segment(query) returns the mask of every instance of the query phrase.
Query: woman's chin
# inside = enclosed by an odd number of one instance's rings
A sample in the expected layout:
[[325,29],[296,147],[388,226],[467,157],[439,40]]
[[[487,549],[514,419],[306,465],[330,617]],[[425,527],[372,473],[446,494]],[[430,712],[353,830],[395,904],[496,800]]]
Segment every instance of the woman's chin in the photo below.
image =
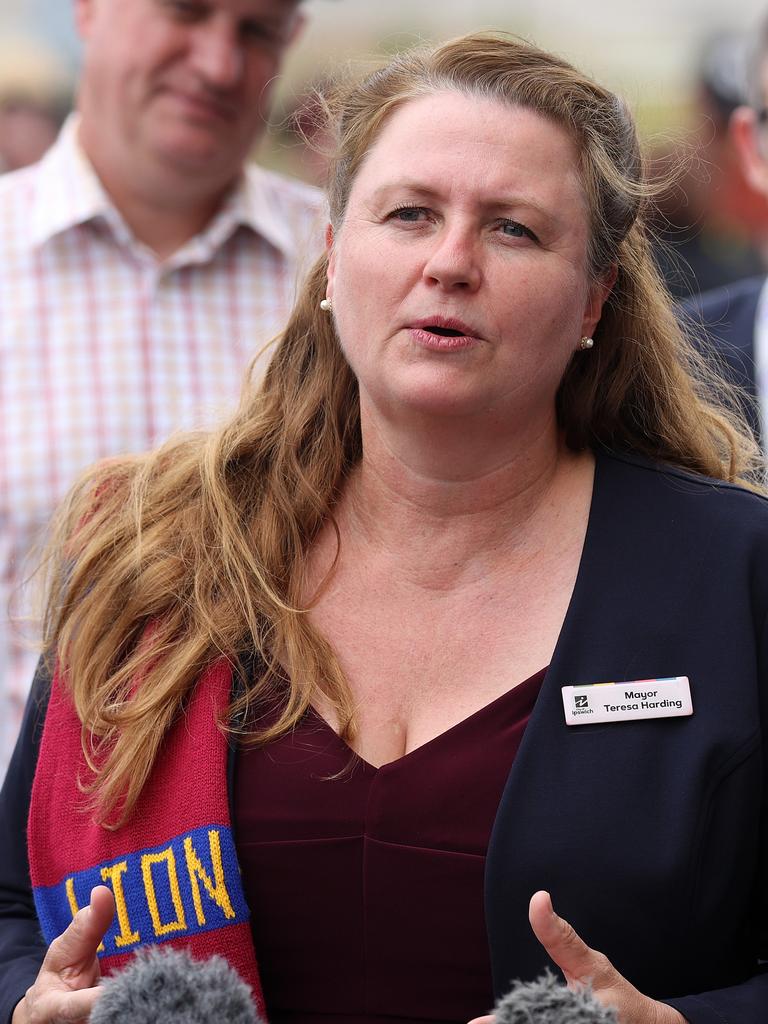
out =
[[389,397],[386,403],[386,411],[388,418],[408,420],[474,420],[490,414],[489,411],[493,404],[489,395],[482,395],[473,390],[455,388],[422,386],[409,388]]

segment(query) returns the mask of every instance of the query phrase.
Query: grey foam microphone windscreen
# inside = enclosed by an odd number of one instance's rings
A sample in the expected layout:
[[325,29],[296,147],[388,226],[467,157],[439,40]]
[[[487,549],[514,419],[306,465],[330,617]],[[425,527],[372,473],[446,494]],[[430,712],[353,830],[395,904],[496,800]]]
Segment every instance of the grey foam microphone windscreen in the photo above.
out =
[[495,1024],[617,1024],[617,1015],[614,1009],[605,1007],[596,1000],[588,988],[578,991],[570,990],[548,971],[533,982],[517,982],[505,997],[501,999],[494,1010]]
[[138,951],[134,959],[125,969],[101,982],[103,991],[90,1015],[89,1024],[212,1024],[260,1024],[249,987],[223,958],[217,957],[197,962],[187,953],[167,947],[148,947]]

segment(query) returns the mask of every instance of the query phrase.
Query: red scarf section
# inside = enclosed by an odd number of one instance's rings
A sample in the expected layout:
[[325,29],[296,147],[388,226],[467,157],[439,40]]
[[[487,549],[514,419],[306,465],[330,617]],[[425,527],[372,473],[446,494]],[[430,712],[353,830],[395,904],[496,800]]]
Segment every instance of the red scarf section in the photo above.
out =
[[32,795],[28,831],[30,873],[41,929],[49,943],[67,927],[77,910],[88,903],[92,886],[105,883],[113,889],[118,911],[99,952],[102,975],[121,969],[139,946],[163,943],[188,950],[197,960],[217,954],[225,957],[251,987],[258,1010],[264,1016],[263,999],[231,827],[227,789],[227,741],[215,724],[230,700],[232,677],[230,665],[221,660],[200,678],[188,707],[167,736],[147,784],[128,823],[114,831],[95,824],[77,782],[90,776],[81,747],[81,726],[58,669],[54,676]]

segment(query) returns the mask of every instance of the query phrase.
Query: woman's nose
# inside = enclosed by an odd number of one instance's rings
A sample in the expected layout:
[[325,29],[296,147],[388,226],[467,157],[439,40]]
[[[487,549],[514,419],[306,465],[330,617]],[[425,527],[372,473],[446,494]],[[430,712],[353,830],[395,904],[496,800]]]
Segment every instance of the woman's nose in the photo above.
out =
[[435,240],[435,246],[428,258],[424,268],[424,277],[430,282],[447,289],[461,288],[474,291],[479,285],[482,277],[477,242],[467,231],[447,231],[438,235]]

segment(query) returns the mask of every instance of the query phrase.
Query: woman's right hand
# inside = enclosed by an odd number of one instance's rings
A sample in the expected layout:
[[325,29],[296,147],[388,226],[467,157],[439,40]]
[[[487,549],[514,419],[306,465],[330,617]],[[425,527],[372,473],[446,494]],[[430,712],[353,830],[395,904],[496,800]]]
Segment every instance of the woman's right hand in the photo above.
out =
[[112,890],[105,886],[96,886],[91,893],[90,905],[80,910],[65,931],[51,943],[35,982],[15,1008],[11,1020],[11,1024],[75,1024],[86,1021],[101,991],[96,987],[100,976],[97,949],[111,923],[116,908]]

